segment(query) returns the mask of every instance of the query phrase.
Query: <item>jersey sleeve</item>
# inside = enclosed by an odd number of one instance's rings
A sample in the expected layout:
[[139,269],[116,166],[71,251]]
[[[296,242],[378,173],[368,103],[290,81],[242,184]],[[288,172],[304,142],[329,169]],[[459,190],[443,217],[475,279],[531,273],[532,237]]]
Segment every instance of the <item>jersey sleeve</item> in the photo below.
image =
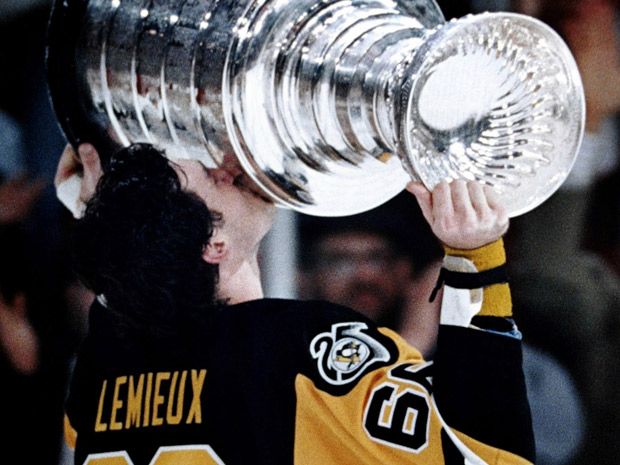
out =
[[[294,380],[297,398],[295,434],[295,465],[326,464],[465,464],[520,465],[534,463],[533,436],[522,370],[520,339],[471,325],[441,325],[435,362],[425,361],[419,352],[391,330],[377,327],[357,314],[343,311],[322,320],[312,337],[306,338],[308,366]],[[511,315],[509,289],[502,283],[489,292],[482,292],[477,311],[485,324],[494,319],[503,320]],[[492,259],[487,265],[495,265]]]
[[512,305],[507,275],[504,270],[506,258],[502,240],[474,250],[462,250],[448,249],[444,267],[452,270],[452,281],[446,279],[435,363],[434,398],[444,421],[452,427],[458,437],[469,442],[489,444],[532,460],[534,456],[534,444],[530,413],[522,367],[521,336],[512,319]]

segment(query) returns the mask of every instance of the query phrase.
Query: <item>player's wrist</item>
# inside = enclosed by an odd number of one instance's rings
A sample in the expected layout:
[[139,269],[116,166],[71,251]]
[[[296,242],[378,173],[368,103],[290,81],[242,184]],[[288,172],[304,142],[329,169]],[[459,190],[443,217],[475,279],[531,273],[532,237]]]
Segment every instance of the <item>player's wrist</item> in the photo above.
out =
[[[473,263],[477,271],[481,272],[493,269],[501,266],[506,263],[506,255],[503,240],[501,238],[493,242],[478,248],[472,249],[458,249],[443,245],[447,257],[454,257],[467,259]],[[453,271],[463,271],[451,264],[459,262],[452,260],[444,260],[444,268]]]
[[508,317],[512,316],[512,305],[506,265],[506,257],[503,240],[499,239],[480,248],[467,250],[445,247],[446,252],[440,277],[431,297],[435,297],[439,289],[444,285],[456,291],[468,291],[471,304],[475,304],[470,311],[470,316],[476,315],[485,316]]

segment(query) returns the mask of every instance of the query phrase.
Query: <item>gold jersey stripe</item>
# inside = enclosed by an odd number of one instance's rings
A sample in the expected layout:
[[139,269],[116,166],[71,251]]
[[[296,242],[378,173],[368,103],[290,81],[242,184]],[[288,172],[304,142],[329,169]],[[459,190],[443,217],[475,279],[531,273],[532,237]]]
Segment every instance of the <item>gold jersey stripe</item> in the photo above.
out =
[[77,431],[73,428],[67,415],[65,413],[64,420],[64,436],[66,445],[70,448],[74,450],[76,446],[77,436]]

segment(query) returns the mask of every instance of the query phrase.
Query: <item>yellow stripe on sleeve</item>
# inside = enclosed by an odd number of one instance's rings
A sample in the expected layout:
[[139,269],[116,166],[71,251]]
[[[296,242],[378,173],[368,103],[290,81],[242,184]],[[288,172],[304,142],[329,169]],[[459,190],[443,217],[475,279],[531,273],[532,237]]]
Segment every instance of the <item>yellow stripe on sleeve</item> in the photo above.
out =
[[[506,255],[503,240],[500,239],[492,243],[476,249],[469,250],[455,249],[445,246],[445,250],[447,255],[464,258],[472,261],[478,271],[485,271],[502,265],[506,263]],[[509,285],[505,283],[485,287],[483,291],[483,302],[482,307],[478,315],[483,316],[508,317],[512,317],[512,300]]]
[[492,243],[476,249],[455,249],[445,246],[444,248],[447,255],[466,258],[472,261],[476,267],[478,271],[484,271],[503,265],[506,261],[506,255],[502,238]]

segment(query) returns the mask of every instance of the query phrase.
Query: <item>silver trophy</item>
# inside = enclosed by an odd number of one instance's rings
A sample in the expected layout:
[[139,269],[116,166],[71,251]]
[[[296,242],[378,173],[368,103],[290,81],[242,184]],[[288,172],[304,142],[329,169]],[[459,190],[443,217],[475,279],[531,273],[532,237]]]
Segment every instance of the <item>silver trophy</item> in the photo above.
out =
[[121,146],[144,141],[166,150],[169,157],[197,159],[209,168],[236,162],[275,203],[310,215],[343,216],[368,210],[396,196],[412,178],[421,181],[430,189],[443,179],[477,180],[495,188],[512,217],[537,207],[561,185],[572,167],[583,135],[585,108],[583,91],[577,67],[565,43],[550,28],[533,18],[507,13],[473,15],[446,23],[434,0],[57,0],[50,25],[48,63],[51,94],[62,126],[71,142],[94,141]]

